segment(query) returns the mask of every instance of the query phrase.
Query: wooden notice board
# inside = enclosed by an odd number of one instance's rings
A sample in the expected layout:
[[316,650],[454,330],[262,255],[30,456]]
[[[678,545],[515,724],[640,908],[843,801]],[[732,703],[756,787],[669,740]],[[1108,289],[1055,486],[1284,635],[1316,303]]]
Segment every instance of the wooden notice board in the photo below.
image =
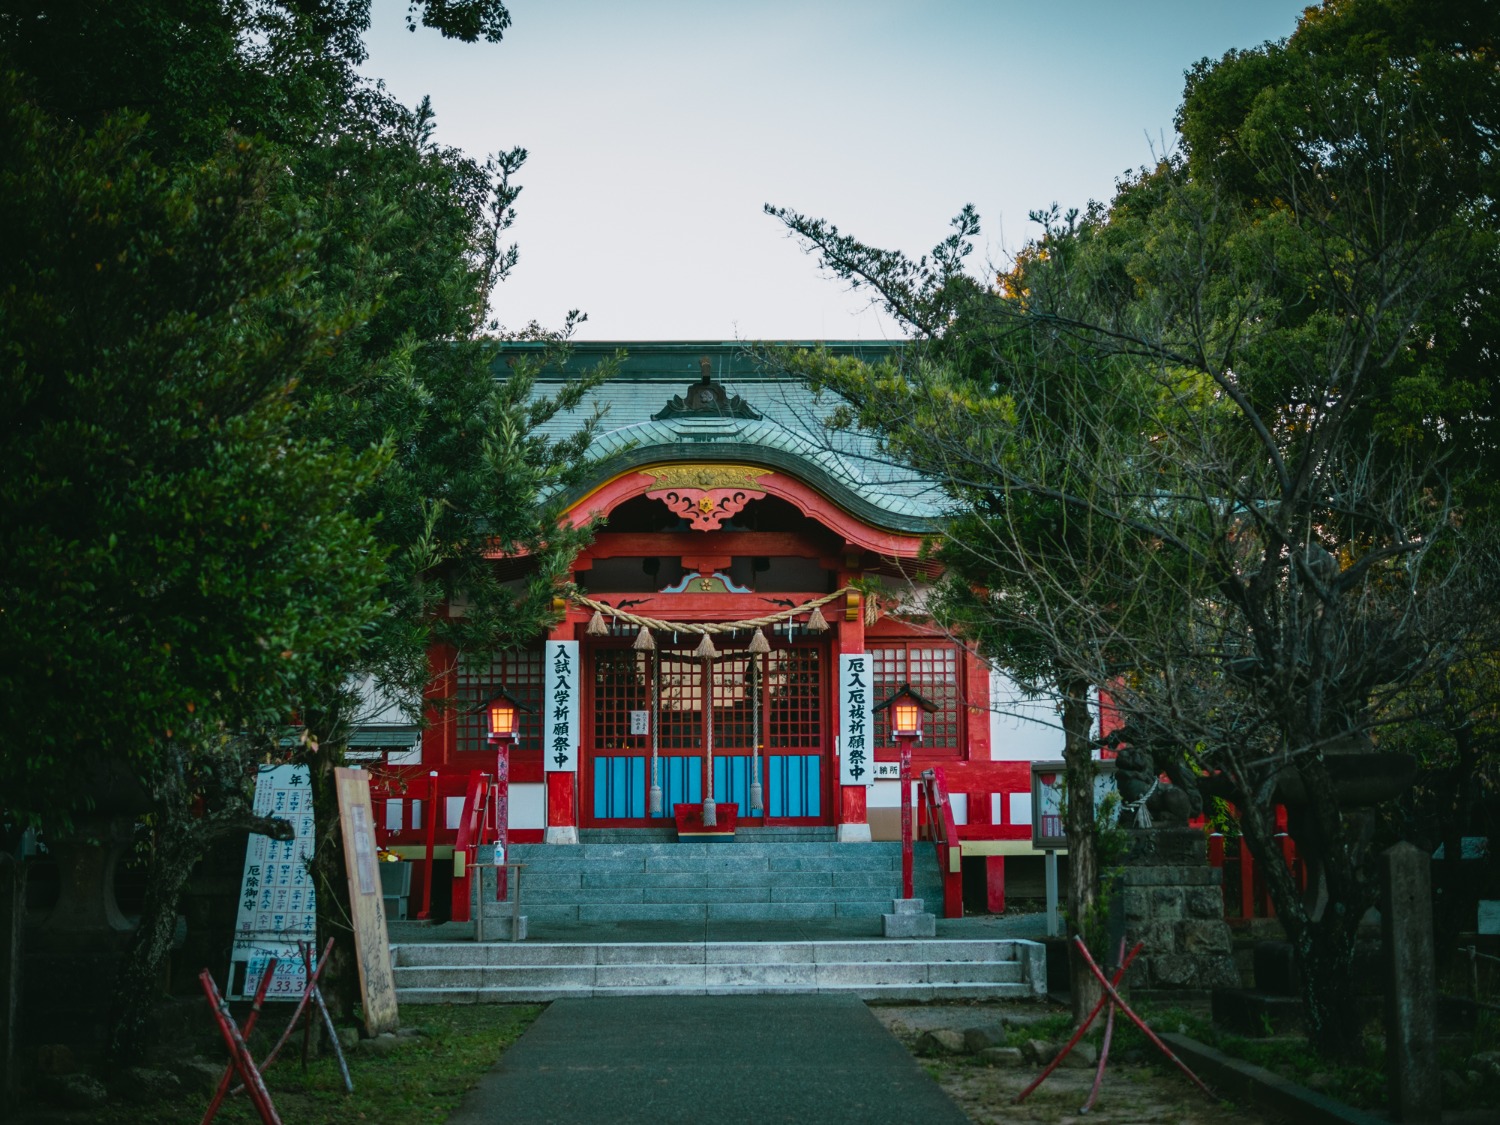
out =
[[398,1015],[374,833],[368,773],[359,769],[337,768],[335,776],[356,952],[366,1033],[372,1037],[398,1028]]

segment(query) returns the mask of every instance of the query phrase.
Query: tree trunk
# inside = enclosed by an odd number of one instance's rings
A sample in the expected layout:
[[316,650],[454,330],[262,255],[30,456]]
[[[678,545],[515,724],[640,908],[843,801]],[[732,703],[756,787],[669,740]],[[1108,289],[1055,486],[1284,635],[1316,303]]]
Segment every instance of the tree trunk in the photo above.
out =
[[16,1059],[16,1042],[21,981],[21,948],[27,867],[25,859],[9,854],[0,847],[0,1097],[8,1097],[18,1092],[18,1065]]
[[[1068,939],[1083,933],[1086,942],[1096,909],[1099,878],[1094,809],[1094,760],[1090,735],[1092,724],[1088,702],[1088,682],[1069,678],[1060,683],[1064,740],[1065,786],[1065,831],[1068,843]],[[1103,992],[1085,963],[1070,949],[1069,956],[1072,1008],[1075,1021],[1082,1022]],[[1097,961],[1105,962],[1102,950],[1092,949]]]
[[131,937],[117,975],[112,1001],[107,1050],[111,1063],[124,1066],[138,1062],[144,1054],[149,1014],[163,993],[163,978],[176,928],[177,908],[183,889],[195,866],[212,844],[227,834],[249,830],[283,841],[293,838],[293,826],[286,820],[259,817],[242,802],[206,818],[194,812],[178,787],[172,786],[170,799],[155,805],[156,828],[140,922]]
[[130,939],[115,982],[107,1053],[114,1064],[124,1066],[140,1062],[145,1050],[149,1014],[163,993],[162,978],[175,930],[177,907],[182,889],[203,850],[203,840],[194,825],[182,823],[181,817],[163,817],[158,809],[158,828],[152,852],[140,922]]
[[[1309,833],[1299,844],[1305,856],[1321,864],[1330,889],[1327,905],[1320,917],[1314,918],[1301,888],[1287,866],[1275,834],[1276,824],[1269,810],[1258,809],[1248,795],[1240,793],[1240,826],[1247,844],[1264,877],[1279,920],[1292,945],[1300,971],[1304,1014],[1309,1041],[1318,1054],[1331,1062],[1355,1062],[1362,1056],[1361,1032],[1354,975],[1354,949],[1358,923],[1370,902],[1354,891],[1363,884],[1347,848],[1325,845],[1324,834],[1311,828],[1317,820],[1338,813],[1325,807],[1297,819]],[[1325,785],[1320,787],[1304,776],[1308,791],[1315,795],[1310,804],[1334,800],[1325,774]]]

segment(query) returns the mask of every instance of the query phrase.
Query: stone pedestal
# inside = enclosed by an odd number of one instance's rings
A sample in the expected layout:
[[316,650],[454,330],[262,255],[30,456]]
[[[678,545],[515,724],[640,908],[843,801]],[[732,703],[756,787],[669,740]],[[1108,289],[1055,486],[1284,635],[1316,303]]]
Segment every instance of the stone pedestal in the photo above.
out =
[[481,927],[476,925],[476,942],[525,941],[528,935],[528,915],[513,916],[506,908],[504,912],[486,913]]
[[928,938],[936,936],[935,915],[923,910],[923,899],[892,899],[892,912],[883,915],[883,936],[890,938]]
[[1435,970],[1430,863],[1427,853],[1404,841],[1385,851],[1381,858],[1381,922],[1386,964],[1386,1033],[1389,1104],[1396,1119],[1405,1122],[1440,1122],[1442,1086],[1436,1034],[1437,991]]
[[1128,947],[1139,941],[1145,944],[1125,980],[1134,996],[1140,999],[1173,1002],[1207,1003],[1213,988],[1240,986],[1240,978],[1233,960],[1230,931],[1224,919],[1220,871],[1207,865],[1207,839],[1201,830],[1188,828],[1129,829],[1130,842],[1124,859],[1120,891]]

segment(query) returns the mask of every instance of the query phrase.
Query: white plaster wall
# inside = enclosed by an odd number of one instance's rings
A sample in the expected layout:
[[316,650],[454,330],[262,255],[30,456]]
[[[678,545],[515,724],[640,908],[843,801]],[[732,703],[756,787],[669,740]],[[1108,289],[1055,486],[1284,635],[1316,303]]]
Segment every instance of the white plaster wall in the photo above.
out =
[[949,798],[949,804],[954,817],[955,825],[966,825],[970,822],[968,817],[969,799],[968,793],[950,793]]
[[545,785],[536,783],[512,783],[509,792],[509,827],[520,829],[545,829]]
[[992,760],[1028,761],[1061,759],[1063,750],[1063,737],[1054,701],[1048,698],[1027,699],[1010,677],[992,667],[990,674],[990,728]]

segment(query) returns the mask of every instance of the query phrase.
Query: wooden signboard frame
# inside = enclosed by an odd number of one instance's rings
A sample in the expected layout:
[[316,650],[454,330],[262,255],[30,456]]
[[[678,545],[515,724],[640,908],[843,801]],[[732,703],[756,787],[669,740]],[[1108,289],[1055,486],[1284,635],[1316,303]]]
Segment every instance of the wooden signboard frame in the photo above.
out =
[[340,767],[334,770],[340,821],[365,1027],[370,1037],[397,1029],[399,1022],[373,827],[374,823],[367,771]]

